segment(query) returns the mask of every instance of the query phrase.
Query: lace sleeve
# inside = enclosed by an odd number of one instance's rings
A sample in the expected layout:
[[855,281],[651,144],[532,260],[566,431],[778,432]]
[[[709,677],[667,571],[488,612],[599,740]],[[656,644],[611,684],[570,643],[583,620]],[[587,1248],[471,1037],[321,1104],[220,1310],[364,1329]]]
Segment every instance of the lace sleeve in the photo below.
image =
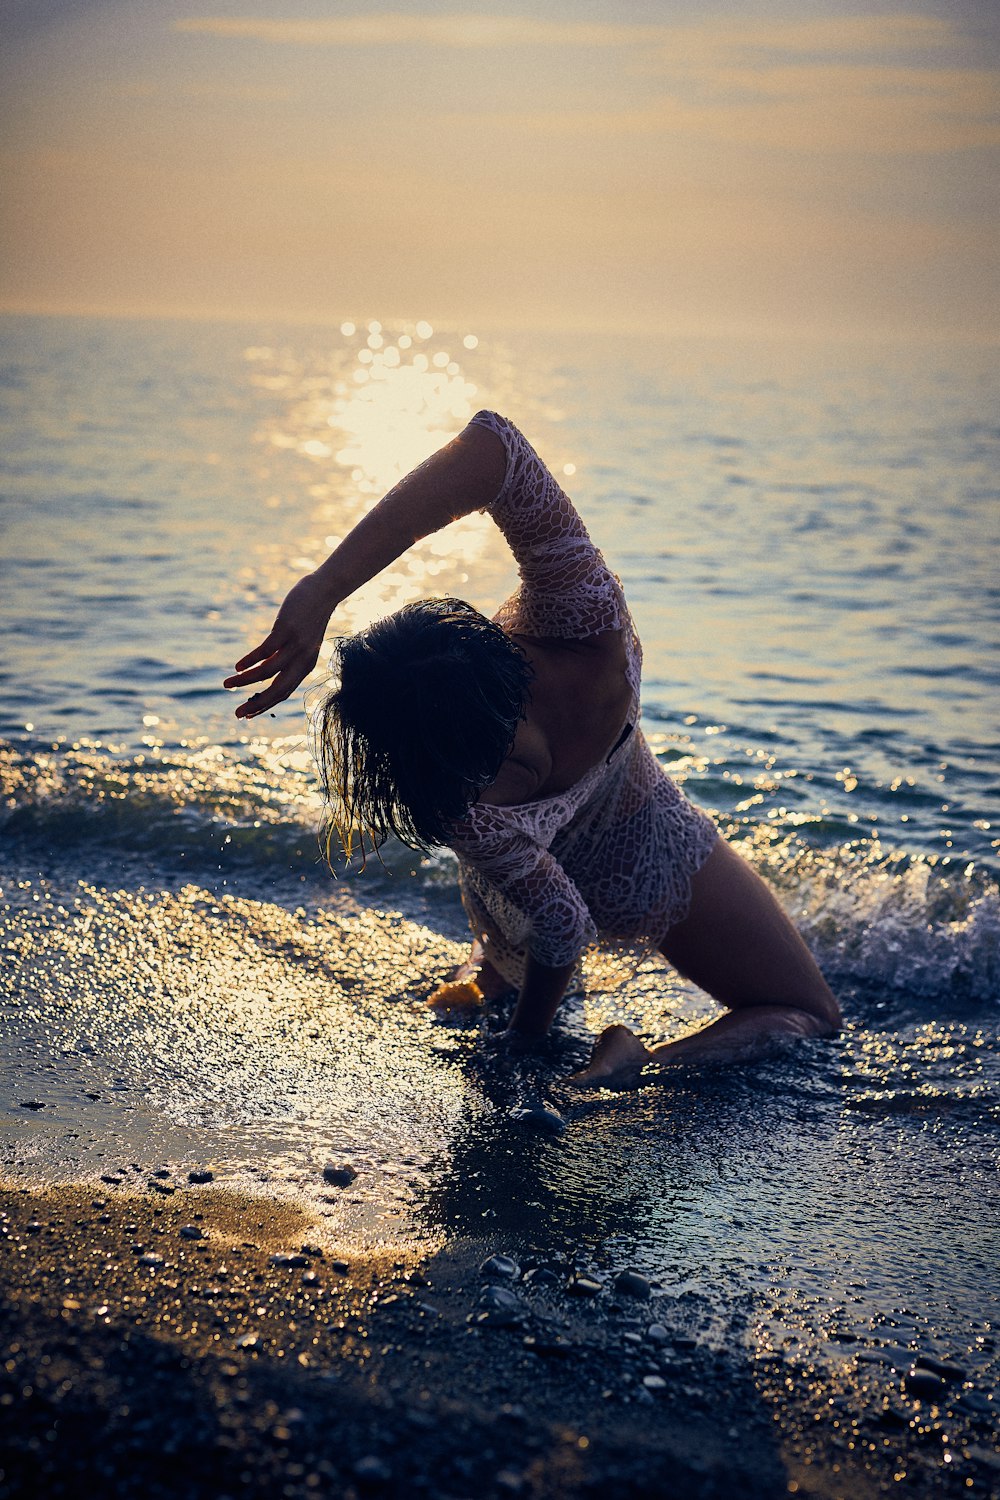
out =
[[470,423],[488,429],[502,441],[506,455],[506,471],[503,486],[487,510],[505,536],[518,565],[521,586],[500,612],[499,623],[529,635],[580,638],[625,627],[630,623],[620,585],[591,540],[576,509],[527,440],[507,418],[481,410]]
[[501,809],[479,804],[455,827],[450,845],[462,862],[480,900],[498,924],[509,942],[526,950],[545,966],[558,967],[575,961],[586,946],[596,938],[596,928],[580,892],[548,850],[525,833],[511,827]]

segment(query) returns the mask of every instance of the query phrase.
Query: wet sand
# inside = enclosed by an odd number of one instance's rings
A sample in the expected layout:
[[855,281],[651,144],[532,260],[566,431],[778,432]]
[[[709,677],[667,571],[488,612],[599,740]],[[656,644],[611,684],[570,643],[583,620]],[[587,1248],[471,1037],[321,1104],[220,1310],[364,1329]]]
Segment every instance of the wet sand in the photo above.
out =
[[990,1494],[1000,1481],[1000,1461],[992,1455],[993,1405],[958,1369],[932,1371],[896,1377],[894,1393],[867,1380],[875,1367],[860,1360],[834,1383],[774,1353],[707,1349],[680,1334],[672,1297],[639,1279],[621,1286],[545,1252],[483,1271],[483,1243],[455,1240],[428,1258],[401,1260],[399,1247],[341,1258],[330,1227],[297,1204],[187,1181],[186,1171],[133,1167],[106,1174],[123,1180],[34,1190],[10,1184],[2,1192],[3,1319],[1,1496],[362,1496],[504,1497],[647,1496],[748,1497]]

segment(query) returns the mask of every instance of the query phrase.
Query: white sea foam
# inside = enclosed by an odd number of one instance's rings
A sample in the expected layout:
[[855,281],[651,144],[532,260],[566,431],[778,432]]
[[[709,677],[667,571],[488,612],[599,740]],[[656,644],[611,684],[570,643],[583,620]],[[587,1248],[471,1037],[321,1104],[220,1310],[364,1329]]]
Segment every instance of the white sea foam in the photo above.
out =
[[[920,857],[888,856],[876,845],[869,849],[807,857],[808,871],[796,886],[792,906],[797,922],[828,972],[909,996],[1000,1001],[1000,892],[995,882],[977,873]],[[795,860],[789,862],[788,875],[794,879]]]

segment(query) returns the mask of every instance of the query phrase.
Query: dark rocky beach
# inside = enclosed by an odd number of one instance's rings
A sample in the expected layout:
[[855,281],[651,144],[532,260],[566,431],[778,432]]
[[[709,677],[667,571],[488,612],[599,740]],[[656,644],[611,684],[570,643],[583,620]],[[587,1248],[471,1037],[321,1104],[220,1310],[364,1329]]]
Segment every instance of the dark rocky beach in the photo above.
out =
[[901,1351],[861,1349],[836,1382],[773,1353],[706,1349],[684,1334],[684,1305],[635,1273],[613,1276],[552,1256],[485,1257],[478,1242],[453,1243],[428,1259],[400,1260],[399,1250],[344,1259],[303,1207],[188,1180],[187,1173],[127,1167],[94,1184],[3,1191],[2,1495],[131,1497],[340,1496],[526,1497],[759,1496],[989,1495],[1000,1481],[993,1398],[948,1362]]

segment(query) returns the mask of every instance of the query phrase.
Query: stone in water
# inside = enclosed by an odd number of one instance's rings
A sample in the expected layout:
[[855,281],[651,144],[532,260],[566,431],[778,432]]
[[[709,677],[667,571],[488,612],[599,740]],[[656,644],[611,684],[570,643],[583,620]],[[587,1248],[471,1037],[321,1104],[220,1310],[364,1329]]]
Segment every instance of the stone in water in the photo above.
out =
[[323,1174],[324,1181],[333,1185],[345,1187],[350,1185],[357,1176],[356,1170],[348,1163],[329,1163],[324,1167]]

